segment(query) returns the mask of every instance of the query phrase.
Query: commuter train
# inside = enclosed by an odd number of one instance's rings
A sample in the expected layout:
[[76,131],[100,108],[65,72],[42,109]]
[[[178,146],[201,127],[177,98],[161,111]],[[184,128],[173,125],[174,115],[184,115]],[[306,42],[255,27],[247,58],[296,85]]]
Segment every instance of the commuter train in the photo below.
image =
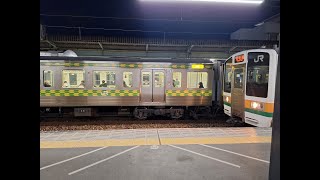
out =
[[224,113],[230,116],[241,118],[242,121],[249,124],[260,127],[271,127],[274,108],[275,90],[278,61],[278,55],[276,51],[272,49],[257,49],[253,50],[249,50],[236,53],[226,60],[224,64],[223,98],[224,108]]
[[40,56],[40,112],[42,115],[51,114],[47,112],[56,112],[61,115],[70,114],[74,116],[97,116],[114,112],[115,115],[130,114],[139,119],[145,119],[151,116],[158,115],[164,115],[174,118],[179,118],[187,113],[197,119],[197,112],[206,108],[209,114],[211,109],[213,94],[213,61],[202,59],[158,59],[124,58],[87,57],[51,56]]
[[226,115],[240,118],[243,122],[260,127],[271,127],[274,104],[276,71],[278,57],[276,51],[272,49],[257,49],[244,51],[235,54],[226,60],[190,59],[115,58],[99,57],[80,57],[40,55],[40,115],[46,117],[51,115],[68,116],[88,116],[117,115],[130,115],[140,119],[146,119],[151,116],[162,115],[177,119],[187,115],[197,119],[199,115],[211,116],[221,108]]

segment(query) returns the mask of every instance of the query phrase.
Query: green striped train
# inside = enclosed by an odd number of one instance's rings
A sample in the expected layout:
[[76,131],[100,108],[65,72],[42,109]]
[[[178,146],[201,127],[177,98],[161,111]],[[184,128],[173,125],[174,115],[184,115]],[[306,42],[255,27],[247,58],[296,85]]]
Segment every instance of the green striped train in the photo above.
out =
[[255,49],[239,52],[228,58],[224,64],[223,95],[224,113],[233,117],[238,117],[245,123],[260,127],[271,127],[273,118],[274,106],[278,60],[278,53],[272,49]]
[[278,53],[272,49],[254,49],[239,52],[231,56],[226,60],[192,59],[113,58],[99,57],[42,56],[40,56],[40,116],[56,115],[65,116],[100,116],[108,114],[119,115],[131,115],[139,119],[144,119],[156,115],[164,115],[173,118],[180,118],[187,114],[196,119],[199,115],[212,115],[222,108],[224,114],[240,119],[244,122],[259,127],[272,127],[272,122],[274,107],[276,76],[278,61]]
[[219,76],[223,61],[213,61],[206,59],[160,59],[120,58],[92,57],[50,56],[40,56],[40,114],[42,117],[53,116],[92,116],[115,115],[131,115],[139,119],[145,119],[151,116],[158,115],[168,116],[172,118],[180,118],[187,114],[197,118],[201,111],[208,115],[212,112],[212,103],[220,100],[222,106],[222,93],[217,91],[222,84],[218,78],[214,79],[214,75]]

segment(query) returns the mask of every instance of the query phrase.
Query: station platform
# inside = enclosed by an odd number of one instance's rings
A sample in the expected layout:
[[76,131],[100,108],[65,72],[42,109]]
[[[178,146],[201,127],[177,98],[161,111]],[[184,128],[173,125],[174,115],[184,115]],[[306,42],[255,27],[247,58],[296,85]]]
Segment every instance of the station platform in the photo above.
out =
[[238,128],[185,128],[151,129],[132,129],[110,130],[96,130],[74,131],[44,132],[40,133],[40,148],[63,148],[86,147],[118,146],[150,145],[186,144],[228,144],[251,143],[271,143],[271,128],[266,128],[240,127]]
[[88,179],[93,180],[103,179],[124,180],[139,180],[143,179],[154,180],[193,180],[197,179],[206,180],[225,180],[268,180],[269,164],[271,144],[271,128],[195,128],[163,129],[125,129],[121,130],[45,132],[40,133],[41,140],[40,145],[40,179],[53,180],[59,179],[78,180],[84,180]]

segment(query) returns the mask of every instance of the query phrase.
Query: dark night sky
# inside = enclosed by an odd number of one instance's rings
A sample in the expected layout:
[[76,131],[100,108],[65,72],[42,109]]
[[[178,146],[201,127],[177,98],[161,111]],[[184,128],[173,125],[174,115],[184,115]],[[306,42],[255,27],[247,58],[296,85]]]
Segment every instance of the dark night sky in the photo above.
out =
[[[166,37],[182,37],[191,33],[199,38],[224,38],[229,37],[229,34],[241,28],[252,28],[256,24],[276,14],[280,13],[280,0],[266,0],[262,5],[240,5],[202,2],[198,3],[161,3],[141,2],[138,0],[73,0],[40,0],[40,23],[48,26],[47,29],[48,34],[73,34],[77,35],[80,29],[53,27],[49,26],[81,27],[81,35],[108,35],[162,37],[164,32],[166,32]],[[111,30],[110,29],[153,31],[156,32],[143,32]],[[84,17],[74,17],[77,16],[92,16],[100,18]],[[72,15],[70,16],[46,16],[48,15]],[[108,30],[88,29],[90,28],[103,28]],[[198,34],[200,33],[210,33],[208,34]],[[102,18],[100,17],[110,17],[108,18]]]

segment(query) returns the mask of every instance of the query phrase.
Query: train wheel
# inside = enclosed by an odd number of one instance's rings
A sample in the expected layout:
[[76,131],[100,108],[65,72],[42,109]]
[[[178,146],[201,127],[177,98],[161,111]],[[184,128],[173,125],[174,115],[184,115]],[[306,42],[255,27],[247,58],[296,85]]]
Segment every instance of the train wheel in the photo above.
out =
[[134,117],[138,119],[143,120],[147,119],[148,115],[149,114],[145,111],[143,110],[145,109],[137,109],[137,107],[134,111]]
[[182,109],[177,109],[172,113],[171,114],[171,118],[173,119],[177,119],[182,117],[184,112],[183,111]]

